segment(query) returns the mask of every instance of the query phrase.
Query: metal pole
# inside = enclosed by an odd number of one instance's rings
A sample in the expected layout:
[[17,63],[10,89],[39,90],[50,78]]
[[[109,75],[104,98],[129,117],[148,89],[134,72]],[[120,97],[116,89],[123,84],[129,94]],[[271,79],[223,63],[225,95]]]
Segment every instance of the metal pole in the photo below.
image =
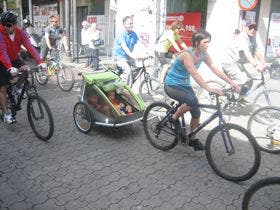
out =
[[3,11],[7,11],[7,0],[4,0],[3,3]]
[[[78,57],[78,52],[77,47],[78,49],[77,40],[77,0],[73,0],[73,11],[72,9],[73,17],[73,36],[74,40],[73,40],[74,42],[73,49],[73,53],[77,59]],[[77,61],[78,63],[78,60]]]
[[29,19],[30,23],[34,24],[32,23],[34,23],[33,20],[33,15],[32,4],[32,0],[28,0],[29,15]]
[[70,3],[69,1],[65,1],[65,25],[66,31],[67,41],[67,45],[69,48],[69,54],[68,52],[67,56],[71,56],[71,52],[70,39]]

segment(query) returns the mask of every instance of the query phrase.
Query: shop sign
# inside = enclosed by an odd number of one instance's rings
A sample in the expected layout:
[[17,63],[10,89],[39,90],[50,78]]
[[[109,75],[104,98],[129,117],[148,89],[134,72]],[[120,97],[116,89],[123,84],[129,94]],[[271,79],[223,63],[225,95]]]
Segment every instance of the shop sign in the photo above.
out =
[[[176,21],[180,21],[181,22],[183,26],[180,31],[179,33],[183,42],[185,42],[187,46],[191,46],[191,39],[193,32],[197,31],[201,26],[201,13],[197,12],[193,13],[171,13],[167,14],[166,21],[166,25],[168,29],[172,23],[172,22]],[[171,51],[174,51],[176,49],[171,49]]]
[[239,0],[239,6],[241,10],[249,11],[254,9],[258,3],[258,0]]
[[268,41],[267,46],[267,51],[266,56],[269,57],[280,57],[280,13],[272,13],[271,16],[269,27]]

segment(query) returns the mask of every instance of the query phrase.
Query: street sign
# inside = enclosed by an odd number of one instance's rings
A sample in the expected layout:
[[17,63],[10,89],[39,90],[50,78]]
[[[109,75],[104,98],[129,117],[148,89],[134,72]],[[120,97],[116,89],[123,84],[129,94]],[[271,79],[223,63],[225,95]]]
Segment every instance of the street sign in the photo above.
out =
[[239,6],[241,10],[249,11],[253,10],[256,6],[258,2],[258,0],[239,0]]

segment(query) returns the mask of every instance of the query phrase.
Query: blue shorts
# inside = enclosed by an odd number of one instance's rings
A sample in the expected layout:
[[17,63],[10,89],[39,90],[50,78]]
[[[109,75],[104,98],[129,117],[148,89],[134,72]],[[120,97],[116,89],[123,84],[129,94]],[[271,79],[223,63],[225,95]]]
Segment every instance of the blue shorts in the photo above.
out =
[[177,101],[181,104],[186,104],[191,108],[190,112],[193,118],[199,118],[201,114],[200,110],[198,106],[198,100],[192,88],[193,87],[174,86],[168,85],[164,85],[164,89],[167,95],[173,99]]

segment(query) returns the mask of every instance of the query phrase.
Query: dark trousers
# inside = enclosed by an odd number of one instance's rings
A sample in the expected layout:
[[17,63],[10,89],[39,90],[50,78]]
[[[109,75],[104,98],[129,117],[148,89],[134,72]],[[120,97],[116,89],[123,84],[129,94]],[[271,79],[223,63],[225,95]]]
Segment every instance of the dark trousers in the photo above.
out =
[[88,63],[90,67],[96,69],[94,70],[98,70],[99,66],[99,49],[95,49],[89,48],[89,56]]

